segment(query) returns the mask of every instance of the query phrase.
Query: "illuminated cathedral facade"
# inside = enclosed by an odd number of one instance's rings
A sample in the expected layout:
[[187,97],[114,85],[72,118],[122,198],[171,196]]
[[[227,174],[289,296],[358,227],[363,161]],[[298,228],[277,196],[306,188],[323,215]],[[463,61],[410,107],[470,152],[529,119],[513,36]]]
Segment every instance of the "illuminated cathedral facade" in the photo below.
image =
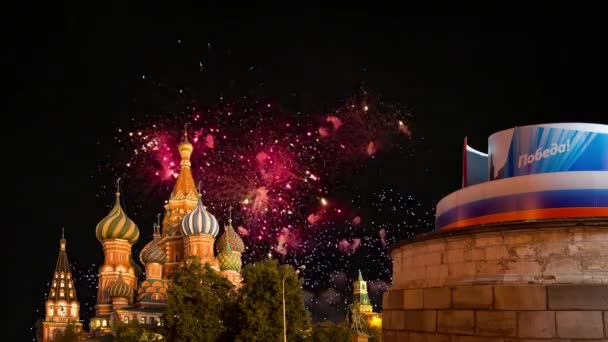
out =
[[[132,245],[138,241],[140,234],[138,227],[127,215],[122,208],[118,183],[114,205],[109,214],[96,225],[96,235],[103,247],[104,260],[99,269],[97,300],[95,315],[90,322],[91,334],[98,336],[111,334],[117,322],[128,322],[134,320],[147,324],[160,325],[167,301],[167,291],[171,285],[170,276],[184,262],[193,258],[208,264],[237,287],[241,286],[241,255],[245,247],[243,241],[233,228],[230,217],[222,234],[216,239],[220,231],[218,221],[203,205],[192,175],[190,157],[194,149],[185,132],[179,147],[180,161],[180,171],[173,190],[165,206],[165,213],[162,222],[155,223],[152,239],[140,252],[139,259],[145,267],[145,280],[139,282],[141,269],[132,256]],[[65,252],[65,240],[62,239],[60,255],[47,305],[47,316],[43,325],[47,331],[58,324],[65,330],[68,319],[57,320],[55,313],[58,307],[69,310],[71,321],[78,322],[79,305],[76,300],[74,287]],[[43,340],[48,341],[53,338],[50,331]],[[57,297],[63,292],[65,297]]]

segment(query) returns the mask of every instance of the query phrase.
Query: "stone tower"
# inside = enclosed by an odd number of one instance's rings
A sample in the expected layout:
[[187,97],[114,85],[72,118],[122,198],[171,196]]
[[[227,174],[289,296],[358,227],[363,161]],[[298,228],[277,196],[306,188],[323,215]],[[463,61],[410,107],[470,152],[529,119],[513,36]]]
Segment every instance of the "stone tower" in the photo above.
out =
[[79,322],[79,312],[80,306],[76,296],[76,291],[74,281],[70,270],[66,247],[66,240],[62,234],[59,253],[48,296],[45,305],[45,319],[42,323],[42,342],[51,341],[60,332],[65,330],[70,323],[74,324],[75,332],[80,333],[83,324]]

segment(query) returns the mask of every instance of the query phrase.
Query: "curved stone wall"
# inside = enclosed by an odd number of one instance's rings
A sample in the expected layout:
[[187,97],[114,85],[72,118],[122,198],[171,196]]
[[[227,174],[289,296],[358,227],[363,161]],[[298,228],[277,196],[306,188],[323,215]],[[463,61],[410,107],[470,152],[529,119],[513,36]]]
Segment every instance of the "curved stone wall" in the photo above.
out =
[[608,339],[608,219],[585,219],[496,225],[449,231],[439,231],[400,244],[392,249],[393,269],[393,283],[391,289],[383,295],[383,342],[402,341],[443,341],[454,340],[481,341],[480,337],[488,341],[503,342],[530,339]]

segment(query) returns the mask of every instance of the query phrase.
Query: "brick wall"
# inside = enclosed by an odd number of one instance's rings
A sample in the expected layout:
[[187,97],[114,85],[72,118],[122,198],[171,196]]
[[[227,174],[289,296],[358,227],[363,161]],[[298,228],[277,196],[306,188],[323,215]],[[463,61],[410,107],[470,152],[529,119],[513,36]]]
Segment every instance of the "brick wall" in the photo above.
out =
[[388,290],[384,295],[383,330],[385,342],[398,341],[407,341],[404,336],[415,340],[436,341],[457,335],[470,336],[484,336],[489,341],[502,341],[516,339],[596,339],[608,341],[608,285],[583,285],[480,285],[416,289]]
[[590,228],[579,222],[578,226],[570,224],[562,226],[536,226],[478,231],[471,230],[460,233],[436,233],[425,240],[402,244],[392,251],[394,266],[392,288],[385,293],[383,299],[383,342],[403,341],[407,342],[426,341],[459,342],[504,342],[553,340],[558,341],[608,341],[608,223],[598,226],[596,221]]

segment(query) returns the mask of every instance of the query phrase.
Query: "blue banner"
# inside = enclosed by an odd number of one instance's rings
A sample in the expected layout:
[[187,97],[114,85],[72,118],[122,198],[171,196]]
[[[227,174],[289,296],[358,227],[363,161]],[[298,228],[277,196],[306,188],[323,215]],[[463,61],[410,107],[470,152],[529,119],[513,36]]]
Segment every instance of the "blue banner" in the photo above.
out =
[[[512,131],[510,146],[503,165],[497,165],[490,147],[490,178],[497,179],[532,174],[571,171],[608,171],[608,134],[592,131],[585,131],[547,126],[527,126],[523,127],[517,127]],[[506,135],[496,138],[505,139]]]

